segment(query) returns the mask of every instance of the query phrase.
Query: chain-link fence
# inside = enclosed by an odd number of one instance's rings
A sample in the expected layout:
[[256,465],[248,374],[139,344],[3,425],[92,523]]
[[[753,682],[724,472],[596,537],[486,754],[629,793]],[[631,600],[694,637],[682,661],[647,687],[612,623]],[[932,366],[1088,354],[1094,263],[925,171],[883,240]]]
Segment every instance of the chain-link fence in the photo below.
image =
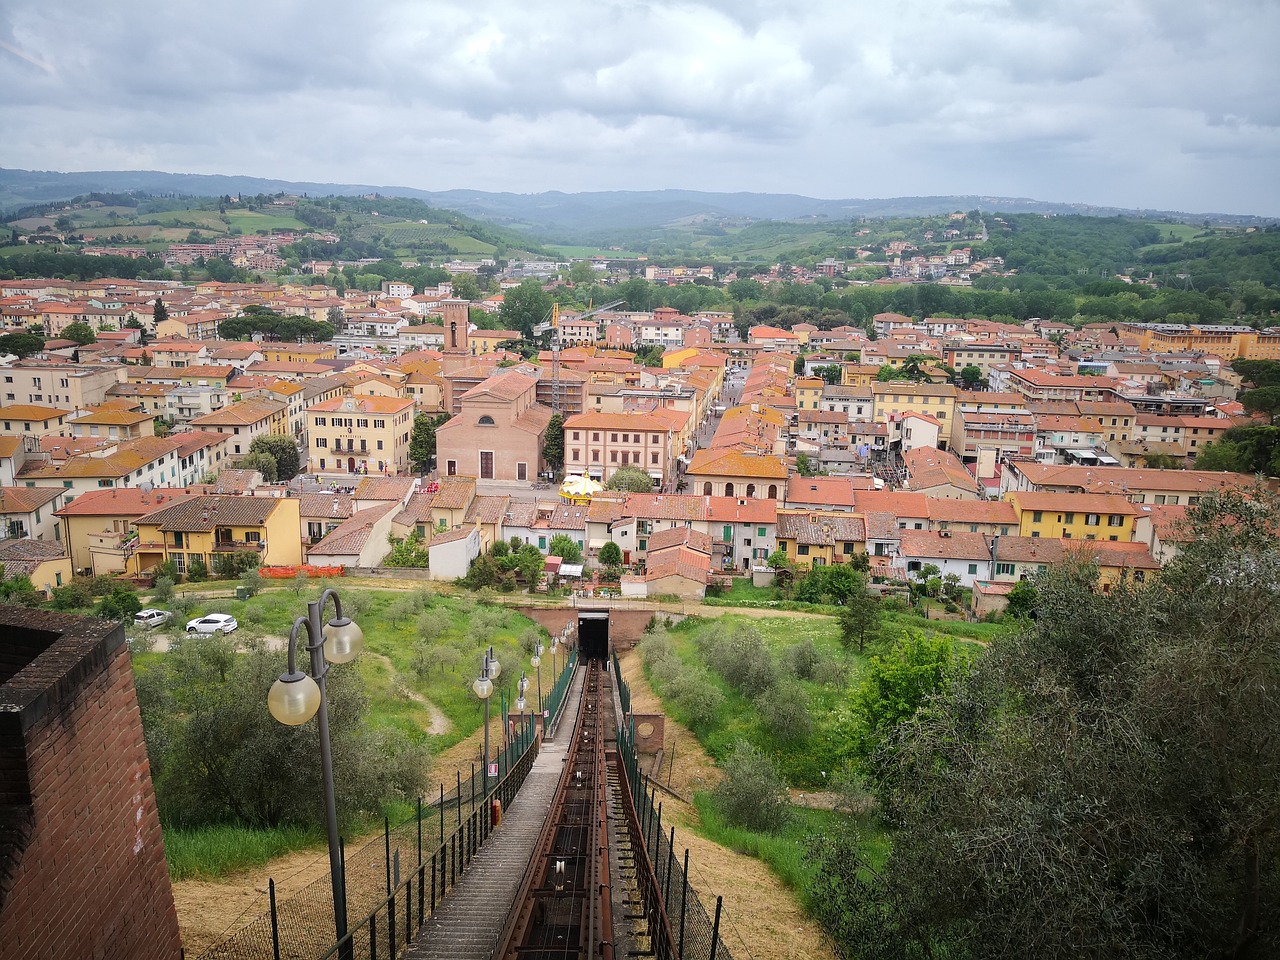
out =
[[498,777],[486,791],[482,771],[460,781],[450,793],[443,792],[432,802],[420,802],[414,816],[394,827],[387,825],[383,836],[343,855],[342,880],[346,894],[349,937],[345,943],[337,944],[332,885],[329,873],[278,903],[270,886],[270,911],[203,953],[202,960],[313,960],[329,956],[356,958],[397,955],[393,945],[406,943],[458,879],[491,831],[490,801],[498,799],[505,810],[521,786],[537,752],[537,739],[531,723],[517,728],[512,739],[498,752]]
[[[690,883],[688,872],[689,850],[677,854],[674,828],[667,835],[662,820],[662,803],[655,803],[655,791],[648,791],[634,747],[634,723],[629,714],[630,694],[615,651],[613,655],[614,680],[626,713],[617,738],[618,749],[638,827],[632,839],[649,859],[653,883],[642,883],[641,891],[649,920],[654,955],[661,960],[732,960],[732,956],[720,933],[722,898],[717,896],[713,914],[708,912]],[[647,872],[637,868],[637,880]]]

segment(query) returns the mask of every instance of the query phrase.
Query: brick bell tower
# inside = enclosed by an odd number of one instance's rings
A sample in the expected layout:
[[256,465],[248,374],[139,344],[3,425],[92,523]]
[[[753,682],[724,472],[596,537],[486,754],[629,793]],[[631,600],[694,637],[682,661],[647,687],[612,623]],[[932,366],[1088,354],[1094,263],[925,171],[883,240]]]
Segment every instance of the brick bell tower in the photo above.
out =
[[444,353],[471,355],[468,336],[469,330],[469,315],[470,301],[451,298],[442,302],[443,312],[443,321],[445,330]]

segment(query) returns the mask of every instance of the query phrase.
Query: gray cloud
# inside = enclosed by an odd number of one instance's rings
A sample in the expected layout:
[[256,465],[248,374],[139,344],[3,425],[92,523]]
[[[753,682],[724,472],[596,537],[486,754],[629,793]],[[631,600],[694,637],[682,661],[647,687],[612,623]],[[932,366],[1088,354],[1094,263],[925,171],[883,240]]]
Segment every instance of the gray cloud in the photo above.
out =
[[1280,5],[1263,0],[1171,5],[1154,0],[1085,0],[1066,6],[1035,0],[974,0],[960,7],[914,0],[885,5],[829,0],[671,0],[533,3],[375,2],[359,7],[327,0],[221,5],[20,1],[0,13],[0,165],[69,170],[134,167],[325,180],[522,191],[669,187],[794,192],[827,197],[952,193],[1000,194],[1152,207],[1280,213],[1274,170],[1280,169],[1280,65],[1269,49],[1280,34]]

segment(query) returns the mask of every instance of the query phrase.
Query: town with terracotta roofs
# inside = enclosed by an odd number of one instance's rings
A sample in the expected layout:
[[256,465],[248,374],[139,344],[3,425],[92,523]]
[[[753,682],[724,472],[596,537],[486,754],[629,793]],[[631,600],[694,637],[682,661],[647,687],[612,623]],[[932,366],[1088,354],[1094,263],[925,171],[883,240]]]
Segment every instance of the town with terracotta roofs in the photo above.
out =
[[[305,280],[15,279],[0,281],[0,315],[11,336],[39,341],[3,358],[0,405],[1,562],[10,575],[25,573],[45,598],[78,575],[152,578],[157,570],[213,569],[219,551],[252,550],[261,567],[380,568],[397,543],[412,542],[432,579],[457,580],[496,543],[520,541],[545,553],[567,537],[581,553],[563,574],[579,591],[699,599],[743,577],[767,586],[780,571],[856,562],[886,591],[926,575],[944,580],[966,618],[999,616],[1016,584],[1071,556],[1097,563],[1103,585],[1150,576],[1178,551],[1179,518],[1208,493],[1253,485],[1250,473],[1196,467],[1227,431],[1269,421],[1237,398],[1253,384],[1232,363],[1280,359],[1276,328],[1133,320],[983,319],[880,311],[860,321],[833,312],[746,311],[738,299],[701,310],[633,303],[637,293],[717,287],[766,299],[771,287],[826,292],[853,284],[940,289],[1006,268],[1002,257],[972,258],[988,227],[958,214],[943,252],[925,256],[902,240],[851,255],[737,272],[691,262],[663,266],[601,255],[580,261],[445,261],[430,285],[409,279],[348,286],[353,264],[308,261]],[[243,270],[280,269],[279,253],[302,235],[238,239],[224,250],[173,243],[163,257],[172,269],[224,255]],[[610,542],[619,546],[623,575],[601,586],[599,552]],[[162,523],[176,507],[202,519],[176,536]],[[269,450],[281,440],[298,455],[283,477]],[[572,290],[588,283],[604,304],[573,303]],[[279,337],[268,322],[284,318],[295,326]],[[129,249],[98,246],[97,255],[130,256]]]

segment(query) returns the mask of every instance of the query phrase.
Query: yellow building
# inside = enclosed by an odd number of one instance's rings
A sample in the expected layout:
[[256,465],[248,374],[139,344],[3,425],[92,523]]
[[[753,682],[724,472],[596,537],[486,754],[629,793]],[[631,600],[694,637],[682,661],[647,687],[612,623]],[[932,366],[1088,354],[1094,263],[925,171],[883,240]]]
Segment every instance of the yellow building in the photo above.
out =
[[841,385],[868,389],[876,382],[880,367],[872,364],[846,363],[841,366],[842,376]]
[[778,551],[784,554],[799,568],[804,568],[850,562],[853,558],[866,552],[866,528],[862,518],[846,512],[821,512],[806,510],[779,510],[777,514],[776,541]]
[[662,356],[662,368],[667,369],[675,369],[681,367],[699,354],[701,350],[695,347],[685,347],[665,352]]
[[0,407],[0,435],[44,437],[45,436],[67,436],[71,431],[66,421],[71,411],[38,405],[23,404]]
[[276,363],[309,363],[325,359],[335,359],[337,355],[337,347],[331,343],[263,343],[258,346],[266,361]]
[[298,565],[303,559],[298,498],[204,495],[165,506],[139,517],[135,522],[137,539],[128,562],[128,572],[135,576],[145,575],[171,559],[184,576],[198,560],[207,570],[214,571],[219,557],[246,551],[255,554],[261,566]]
[[826,386],[826,381],[819,377],[802,377],[795,380],[795,397],[797,410],[819,410],[823,391]]
[[368,396],[335,398],[309,407],[306,412],[307,434],[309,446],[307,470],[312,473],[374,474],[390,475],[407,472],[410,468],[408,453],[414,414],[414,401],[410,399]]
[[1012,503],[1018,514],[1020,536],[1032,538],[1052,538],[1128,542],[1132,540],[1135,518],[1143,511],[1123,496],[1080,493],[1053,493],[1014,491],[1006,494],[1005,499]]
[[872,411],[874,421],[887,423],[901,419],[902,415],[908,412],[927,414],[941,422],[941,436],[949,436],[956,412],[957,388],[948,384],[916,383],[906,381],[875,382],[871,386],[873,404]]
[[0,563],[7,578],[25,575],[29,577],[34,588],[43,594],[45,599],[50,599],[55,588],[70,582],[72,575],[71,561],[63,543],[14,538],[0,540]]

